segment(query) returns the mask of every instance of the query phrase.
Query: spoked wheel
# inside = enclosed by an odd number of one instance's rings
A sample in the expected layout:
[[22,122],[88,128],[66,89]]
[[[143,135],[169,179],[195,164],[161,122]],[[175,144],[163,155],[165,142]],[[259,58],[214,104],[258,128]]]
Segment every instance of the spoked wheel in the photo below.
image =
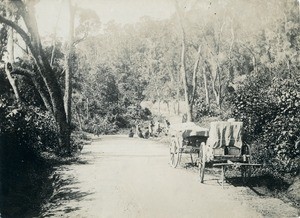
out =
[[244,185],[245,184],[250,180],[252,171],[250,166],[242,166],[241,169],[241,174]]
[[[249,144],[245,143],[244,144],[242,148],[243,162],[251,163],[252,162],[251,158],[252,160],[251,155],[251,148]],[[248,158],[247,158],[243,156],[248,156]]]
[[201,143],[200,148],[199,155],[198,166],[199,172],[200,182],[203,183],[204,179],[205,162],[205,144],[203,143]]
[[180,151],[178,143],[176,139],[174,138],[172,138],[170,148],[170,163],[172,167],[176,168],[180,160]]
[[190,155],[191,163],[192,164],[194,164],[193,156],[192,152]]
[[[245,143],[244,143],[242,147],[242,150],[243,162],[250,164],[252,162],[251,157],[251,148],[249,144]],[[241,174],[243,181],[244,184],[246,184],[249,180],[251,176],[252,173],[251,166],[242,166],[241,169]]]

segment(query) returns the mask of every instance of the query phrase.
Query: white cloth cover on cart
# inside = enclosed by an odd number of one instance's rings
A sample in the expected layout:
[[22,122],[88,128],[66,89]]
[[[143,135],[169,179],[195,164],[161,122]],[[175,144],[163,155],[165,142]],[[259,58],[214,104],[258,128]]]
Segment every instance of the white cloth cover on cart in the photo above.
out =
[[206,155],[207,161],[212,160],[213,158],[213,149],[225,147],[223,146],[234,146],[240,149],[241,149],[242,145],[243,124],[244,123],[240,122],[216,121],[218,122],[213,122],[210,124],[209,137],[207,140],[207,146]]

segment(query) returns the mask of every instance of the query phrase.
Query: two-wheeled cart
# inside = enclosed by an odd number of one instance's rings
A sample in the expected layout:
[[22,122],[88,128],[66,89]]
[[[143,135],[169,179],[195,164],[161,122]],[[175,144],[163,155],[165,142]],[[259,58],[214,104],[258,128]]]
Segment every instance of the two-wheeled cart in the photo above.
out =
[[255,164],[251,163],[251,159],[250,146],[242,142],[243,136],[243,122],[227,121],[210,122],[210,127],[209,129],[198,126],[194,123],[185,123],[179,124],[170,128],[170,163],[172,167],[176,168],[181,161],[182,154],[189,154],[191,158],[191,162],[193,163],[193,153],[198,155],[196,162],[198,165],[200,180],[202,184],[204,181],[205,167],[207,163],[211,163],[213,166],[222,168],[221,179],[223,188],[225,177],[225,172],[228,167],[233,167],[241,169],[243,178],[249,177],[251,174],[251,167],[262,166],[259,164]]
[[233,167],[241,170],[242,176],[244,179],[251,176],[251,171],[253,167],[262,166],[259,164],[251,163],[251,150],[249,145],[243,142],[243,122],[227,121],[219,121],[210,123],[209,136],[206,142],[201,144],[200,147],[198,162],[200,181],[202,183],[204,182],[204,178],[205,170],[206,163],[212,163],[213,166],[222,168],[221,177],[222,187],[224,186],[225,172],[228,167]]
[[189,122],[188,123],[184,123],[176,125],[171,126],[170,131],[169,129],[170,143],[169,147],[170,151],[170,163],[172,167],[176,168],[180,163],[182,158],[182,154],[189,154],[191,158],[191,162],[194,163],[193,156],[193,154],[197,154],[198,158],[199,158],[200,147],[201,143],[205,143],[208,137],[208,129],[197,126],[195,123]]

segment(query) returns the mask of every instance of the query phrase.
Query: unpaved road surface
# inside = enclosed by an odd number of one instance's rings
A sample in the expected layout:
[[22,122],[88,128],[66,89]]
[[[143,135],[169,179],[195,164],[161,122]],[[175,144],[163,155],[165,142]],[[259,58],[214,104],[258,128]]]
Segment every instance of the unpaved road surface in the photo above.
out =
[[207,175],[203,184],[199,183],[197,174],[192,170],[188,170],[183,167],[172,169],[168,163],[169,159],[167,146],[154,141],[122,136],[104,136],[94,140],[92,144],[85,146],[82,152],[83,163],[74,164],[61,167],[56,171],[63,182],[47,206],[47,210],[43,215],[50,217],[98,217],[103,218],[110,217],[147,218],[205,217],[290,217],[298,217],[297,209],[277,199],[267,197],[263,198],[249,192],[248,188],[226,185],[224,189],[218,184],[218,177]]

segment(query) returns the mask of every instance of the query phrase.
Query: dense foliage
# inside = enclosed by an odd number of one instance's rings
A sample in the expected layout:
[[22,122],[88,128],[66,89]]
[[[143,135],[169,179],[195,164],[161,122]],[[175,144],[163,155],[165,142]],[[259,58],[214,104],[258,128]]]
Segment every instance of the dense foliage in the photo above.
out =
[[41,111],[39,108],[31,107],[19,107],[9,106],[5,103],[1,103],[0,108],[1,123],[0,126],[0,134],[10,140],[9,144],[14,144],[20,146],[27,147],[22,149],[32,152],[32,150],[39,151],[45,151],[49,149],[54,150],[57,145],[57,137],[55,129],[55,125],[53,120],[48,112]]
[[268,164],[270,172],[277,174],[281,174],[287,172],[295,174],[299,173],[299,161],[300,149],[299,144],[300,140],[299,136],[300,132],[300,119],[299,106],[300,100],[299,79],[293,80],[288,79],[266,78],[265,74],[261,73],[258,75],[252,75],[242,87],[238,89],[236,93],[232,97],[234,107],[233,111],[233,115],[244,122],[245,128],[245,140],[252,144],[254,158],[258,161],[262,163]]

